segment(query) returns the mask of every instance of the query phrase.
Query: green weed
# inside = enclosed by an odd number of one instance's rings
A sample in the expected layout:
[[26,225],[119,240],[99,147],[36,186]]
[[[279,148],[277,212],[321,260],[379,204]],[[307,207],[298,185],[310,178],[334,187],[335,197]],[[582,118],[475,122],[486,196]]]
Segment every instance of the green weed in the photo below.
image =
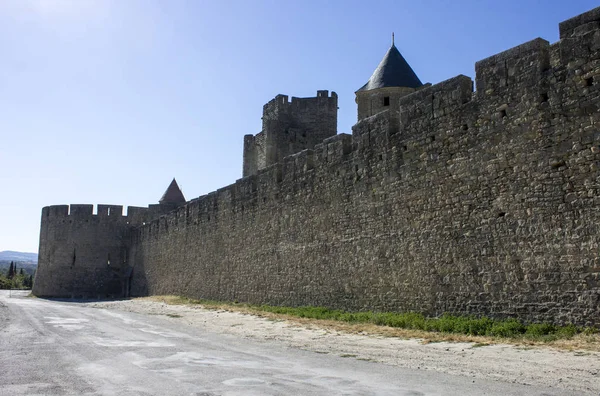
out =
[[[524,339],[547,342],[562,339],[570,339],[578,334],[590,335],[597,334],[599,330],[593,327],[578,327],[573,325],[559,326],[543,323],[536,323],[526,324],[514,319],[491,319],[486,317],[466,316],[460,316],[444,314],[436,318],[427,318],[423,314],[414,312],[399,313],[391,312],[373,312],[369,311],[357,312],[352,312],[312,306],[294,307],[263,305],[255,305],[235,302],[235,308],[245,308],[259,314],[265,312],[310,319],[339,321],[350,323],[363,323],[389,327],[452,334],[461,334],[473,336],[486,336],[502,338]],[[199,304],[211,309],[225,309],[233,304],[210,300],[194,300],[178,297],[171,303]]]

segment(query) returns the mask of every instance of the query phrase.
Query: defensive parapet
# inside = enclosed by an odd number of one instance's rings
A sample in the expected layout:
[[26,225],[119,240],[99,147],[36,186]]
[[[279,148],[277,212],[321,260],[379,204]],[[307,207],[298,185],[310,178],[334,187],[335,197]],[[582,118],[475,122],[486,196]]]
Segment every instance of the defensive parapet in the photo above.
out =
[[148,208],[128,207],[127,216],[123,216],[123,207],[118,205],[97,205],[97,214],[93,213],[94,205],[71,204],[44,207],[42,210],[38,265],[33,292],[37,296],[90,298],[126,295],[128,286],[127,248],[130,228],[148,221]]
[[[181,294],[189,297],[291,305],[317,305],[356,310],[419,311],[432,316],[446,312],[519,318],[525,320],[600,326],[600,271],[597,258],[600,191],[597,181],[600,158],[600,30],[597,9],[561,24],[561,40],[553,45],[539,38],[476,63],[476,84],[469,78],[461,75],[390,101],[387,109],[357,122],[351,135],[331,136],[309,149],[278,158],[264,158],[234,184],[204,196],[137,229],[132,256],[136,266],[132,291],[137,294]],[[285,96],[279,96],[265,106],[264,131],[277,124],[290,104]],[[246,137],[245,166],[254,141],[262,135]]]
[[[118,206],[99,206],[95,216],[90,205],[59,206],[43,208],[39,266],[34,294],[52,296],[126,294],[130,282],[133,294],[177,294],[189,297],[288,305],[312,305],[354,310],[417,311],[434,316],[445,312],[600,326],[600,269],[598,255],[600,132],[600,7],[561,24],[561,40],[554,44],[539,38],[476,63],[476,81],[462,75],[399,97],[360,120],[350,134],[333,135],[337,98],[319,90],[317,98],[297,99],[279,95],[264,107],[262,133],[244,138],[244,177],[233,184],[186,203],[183,197],[161,202],[174,204],[129,211],[124,218]],[[295,131],[306,131],[306,139],[300,145]]]
[[327,137],[337,134],[337,94],[333,91],[329,97],[328,90],[317,91],[317,97],[301,98],[292,97],[291,102],[286,95],[279,95],[263,106],[262,131],[255,136],[251,135],[244,136],[243,176],[248,176],[254,174],[259,170],[281,161],[285,157],[305,149],[310,149]]

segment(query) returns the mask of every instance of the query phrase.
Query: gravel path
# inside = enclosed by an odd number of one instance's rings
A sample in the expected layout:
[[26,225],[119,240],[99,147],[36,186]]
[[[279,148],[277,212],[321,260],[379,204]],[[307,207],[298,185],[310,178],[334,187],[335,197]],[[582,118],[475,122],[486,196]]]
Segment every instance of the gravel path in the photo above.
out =
[[7,326],[9,321],[9,312],[7,306],[0,301],[0,330],[1,330]]
[[471,343],[452,343],[444,342],[424,344],[415,339],[402,339],[362,334],[351,334],[320,328],[316,325],[304,326],[288,321],[276,321],[251,315],[220,310],[208,310],[198,306],[168,305],[164,303],[139,299],[126,301],[87,303],[91,306],[152,315],[162,315],[183,325],[204,329],[209,332],[234,335],[244,338],[264,340],[318,353],[332,354],[353,359],[374,361],[405,368],[429,370],[479,379],[490,379],[504,382],[575,390],[587,394],[600,395],[600,353],[579,351],[570,352],[541,348],[526,348],[500,344],[481,346]]

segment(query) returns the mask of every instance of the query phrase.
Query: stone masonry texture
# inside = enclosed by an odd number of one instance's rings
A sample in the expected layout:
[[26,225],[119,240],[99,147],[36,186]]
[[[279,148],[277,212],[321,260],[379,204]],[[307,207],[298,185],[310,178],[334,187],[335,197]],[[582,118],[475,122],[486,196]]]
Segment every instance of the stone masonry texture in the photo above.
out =
[[[248,167],[244,160],[244,177],[233,184],[193,200],[165,214],[157,209],[129,208],[128,217],[105,215],[106,205],[93,216],[91,206],[56,206],[43,208],[39,266],[33,294],[50,296],[175,294],[189,297],[294,306],[310,305],[352,310],[415,311],[434,316],[444,313],[513,317],[526,321],[600,326],[600,7],[560,24],[560,40],[553,44],[539,38],[476,63],[476,82],[462,75],[401,97],[379,114],[359,119],[351,134],[336,134],[306,150]],[[254,144],[245,137],[245,154]]]
[[278,95],[264,106],[262,120],[263,126],[261,132],[255,136],[251,135],[244,136],[243,170],[244,177],[256,174],[260,170],[277,163],[287,156],[291,155],[306,149],[312,149],[317,144],[337,133],[337,94],[333,91],[330,97],[328,91],[317,91],[317,96],[312,98],[292,98],[290,102],[287,95]]

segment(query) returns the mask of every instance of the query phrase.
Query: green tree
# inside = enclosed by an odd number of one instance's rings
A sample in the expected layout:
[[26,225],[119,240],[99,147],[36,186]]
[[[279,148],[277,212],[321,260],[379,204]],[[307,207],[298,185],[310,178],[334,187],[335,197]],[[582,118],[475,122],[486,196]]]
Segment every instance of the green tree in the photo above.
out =
[[12,280],[12,279],[15,275],[15,269],[14,262],[11,261],[8,272],[7,277],[7,279]]
[[24,272],[22,267],[19,272],[20,277],[21,276],[24,276]]
[[10,289],[12,285],[12,282],[2,275],[0,275],[0,289]]
[[33,279],[31,275],[27,276],[26,275],[23,279],[23,287],[27,289],[31,289],[33,284]]

